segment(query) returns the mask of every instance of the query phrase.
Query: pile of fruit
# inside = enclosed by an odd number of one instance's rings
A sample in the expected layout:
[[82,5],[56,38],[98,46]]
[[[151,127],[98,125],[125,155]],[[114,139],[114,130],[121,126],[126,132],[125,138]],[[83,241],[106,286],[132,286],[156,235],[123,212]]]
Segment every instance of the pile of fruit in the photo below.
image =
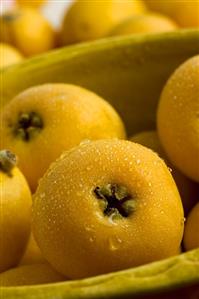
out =
[[0,58],[0,68],[23,61],[27,57],[34,56],[46,52],[55,48],[77,43],[104,38],[112,36],[133,35],[143,33],[148,34],[178,30],[182,28],[199,28],[199,0],[189,0],[191,1],[175,0],[170,1],[162,0],[142,0],[118,1],[114,0],[104,1],[86,1],[78,0],[72,1],[64,16],[63,20],[60,20],[60,27],[55,29],[45,17],[42,13],[42,9],[49,2],[44,0],[15,0],[15,6],[10,10],[5,12],[0,18]]
[[[4,100],[4,91],[1,95],[0,116],[0,249],[0,287],[9,290],[13,287],[46,284],[71,280],[77,280],[128,269],[173,257],[199,247],[199,55],[194,56],[190,58],[177,67],[167,80],[161,92],[156,113],[156,129],[144,131],[138,127],[136,134],[128,136],[125,126],[126,121],[110,103],[109,99],[75,84],[63,83],[71,80],[37,80],[47,83],[36,85],[28,83],[30,79],[34,82],[35,74],[29,79],[23,76],[20,80],[27,80],[26,86],[30,86],[8,101]],[[165,31],[177,30],[181,27],[199,27],[197,12],[199,1],[193,1],[191,5],[177,1],[101,1],[97,6],[95,2],[77,0],[71,5],[64,18],[60,31],[56,32],[38,9],[46,2],[17,0],[17,8],[0,16],[0,58],[0,68],[22,61],[28,57],[62,46],[107,37],[133,34],[144,33],[148,34]],[[6,75],[12,68],[1,72],[2,83]],[[18,83],[11,80],[14,88]],[[135,108],[133,117],[138,113]],[[196,297],[198,293],[198,284],[196,288]],[[37,59],[29,61],[34,63]]]
[[9,286],[37,284],[89,277],[145,264],[179,254],[184,251],[199,247],[199,185],[199,56],[194,56],[185,62],[171,75],[162,91],[157,112],[157,131],[149,131],[141,132],[127,139],[124,123],[114,108],[105,100],[96,94],[79,86],[61,83],[47,84],[32,87],[19,94],[3,107],[1,112],[0,145],[1,210],[0,227],[0,286]]

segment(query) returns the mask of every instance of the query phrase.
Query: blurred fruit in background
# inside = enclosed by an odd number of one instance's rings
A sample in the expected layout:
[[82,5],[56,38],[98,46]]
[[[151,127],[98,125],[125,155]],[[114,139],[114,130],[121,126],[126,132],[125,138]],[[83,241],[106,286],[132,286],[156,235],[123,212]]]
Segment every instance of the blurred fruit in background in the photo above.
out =
[[25,252],[19,264],[20,265],[35,264],[44,263],[45,261],[44,257],[43,257],[41,252],[36,242],[32,233],[31,232],[30,236]]
[[131,16],[140,14],[145,12],[146,9],[142,1],[138,0],[124,1],[120,1],[112,0],[108,1],[96,2],[76,0],[72,5],[66,13],[62,26],[61,37],[63,45],[97,39],[107,35],[110,31],[115,26],[127,18]]
[[181,27],[199,27],[199,0],[189,0],[185,1],[181,0],[145,0],[145,2],[149,9],[162,13],[169,16],[175,20]]
[[41,6],[46,3],[46,0],[16,0],[16,2],[19,6],[23,6],[34,7],[36,8]]
[[21,53],[15,48],[9,45],[4,43],[0,43],[0,69],[1,69],[10,65],[15,64],[20,62],[24,59]]
[[30,56],[38,54],[49,50],[53,48],[55,44],[55,34],[51,26],[47,20],[37,11],[31,8],[26,7],[9,11],[3,14],[0,18],[0,41],[8,43],[16,47],[26,56]]
[[174,11],[176,3],[176,0],[162,0],[164,1],[158,0],[145,0],[145,3],[148,8],[153,11],[157,11],[162,13],[166,15],[170,15],[172,18],[174,15]]
[[124,21],[118,25],[114,28],[110,35],[124,35],[142,33],[152,33],[176,30],[178,27],[174,22],[174,21],[167,17],[163,15],[152,13],[147,13],[149,14],[145,14],[137,16],[132,17]]
[[3,15],[0,18],[0,41],[14,45],[24,55],[28,57],[42,53],[61,46],[99,39],[104,37],[143,33],[149,34],[153,33],[176,30],[182,27],[188,28],[199,27],[199,0],[192,0],[188,1],[178,0],[139,0],[119,1],[115,0],[103,1],[95,1],[69,0],[65,1],[47,0],[4,0],[2,6]]
[[192,210],[188,216],[187,221],[185,226],[184,241],[184,245],[186,250],[190,250],[199,247],[199,201]]
[[39,263],[41,264],[24,265],[16,268],[13,268],[7,271],[0,274],[0,287],[5,286],[19,286],[32,285],[49,283],[63,281],[67,279],[62,275],[56,272],[48,263],[43,264]]

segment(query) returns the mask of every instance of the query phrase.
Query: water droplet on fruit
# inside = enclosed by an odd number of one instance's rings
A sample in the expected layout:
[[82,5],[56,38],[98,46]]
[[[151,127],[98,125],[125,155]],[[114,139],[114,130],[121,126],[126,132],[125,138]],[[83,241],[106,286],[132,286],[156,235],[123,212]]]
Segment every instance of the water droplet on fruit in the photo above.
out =
[[115,251],[119,249],[122,242],[122,240],[116,237],[110,237],[108,240],[108,244],[109,248],[111,251]]
[[172,172],[172,170],[169,166],[168,168],[169,172],[173,173]]
[[80,144],[81,145],[85,145],[91,142],[91,140],[87,139],[85,139],[81,141]]
[[93,231],[91,230],[93,229],[87,226],[85,226],[85,230],[89,232],[89,231]]
[[181,225],[185,225],[184,224],[186,220],[186,218],[184,216],[181,221]]
[[42,199],[45,197],[45,193],[41,193],[40,196],[41,200]]
[[93,236],[92,238],[91,236],[89,239],[90,242],[93,242],[94,240]]

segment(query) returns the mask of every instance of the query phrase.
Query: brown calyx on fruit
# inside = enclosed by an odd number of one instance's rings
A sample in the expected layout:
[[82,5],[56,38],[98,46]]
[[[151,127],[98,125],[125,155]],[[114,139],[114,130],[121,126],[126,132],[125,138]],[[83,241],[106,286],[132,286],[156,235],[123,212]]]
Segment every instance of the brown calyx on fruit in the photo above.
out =
[[12,169],[16,166],[17,162],[17,160],[16,155],[11,152],[8,150],[1,150],[0,153],[0,171],[4,172],[5,173],[9,176],[12,176],[12,172],[11,174]]
[[100,206],[105,216],[112,216],[112,219],[120,219],[125,218],[132,214],[135,209],[136,202],[135,201],[130,194],[127,189],[127,188],[121,185],[115,184],[116,183],[112,184],[109,183],[101,187],[97,186],[94,190],[95,195],[99,201]]
[[26,113],[20,113],[19,115],[17,124],[13,131],[15,136],[16,136],[27,142],[37,135],[41,130],[43,127],[43,121],[39,114],[35,112],[30,112]]

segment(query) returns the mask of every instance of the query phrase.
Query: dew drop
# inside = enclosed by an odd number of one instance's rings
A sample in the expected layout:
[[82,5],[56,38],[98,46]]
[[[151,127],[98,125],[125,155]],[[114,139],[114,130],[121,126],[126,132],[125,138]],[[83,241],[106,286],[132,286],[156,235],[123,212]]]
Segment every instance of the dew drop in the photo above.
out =
[[122,242],[122,240],[116,237],[110,237],[108,240],[108,244],[109,248],[111,251],[115,251],[119,249]]
[[93,236],[92,238],[91,236],[89,239],[90,242],[93,242],[94,240]]
[[87,139],[85,139],[81,141],[80,144],[81,145],[85,145],[91,142],[91,140]]
[[181,221],[181,225],[185,225],[184,224],[186,220],[186,218],[184,216]]
[[91,231],[93,230],[89,227],[85,226],[85,230],[89,232],[90,231]]
[[172,170],[169,166],[168,168],[169,172],[173,173],[172,172]]

